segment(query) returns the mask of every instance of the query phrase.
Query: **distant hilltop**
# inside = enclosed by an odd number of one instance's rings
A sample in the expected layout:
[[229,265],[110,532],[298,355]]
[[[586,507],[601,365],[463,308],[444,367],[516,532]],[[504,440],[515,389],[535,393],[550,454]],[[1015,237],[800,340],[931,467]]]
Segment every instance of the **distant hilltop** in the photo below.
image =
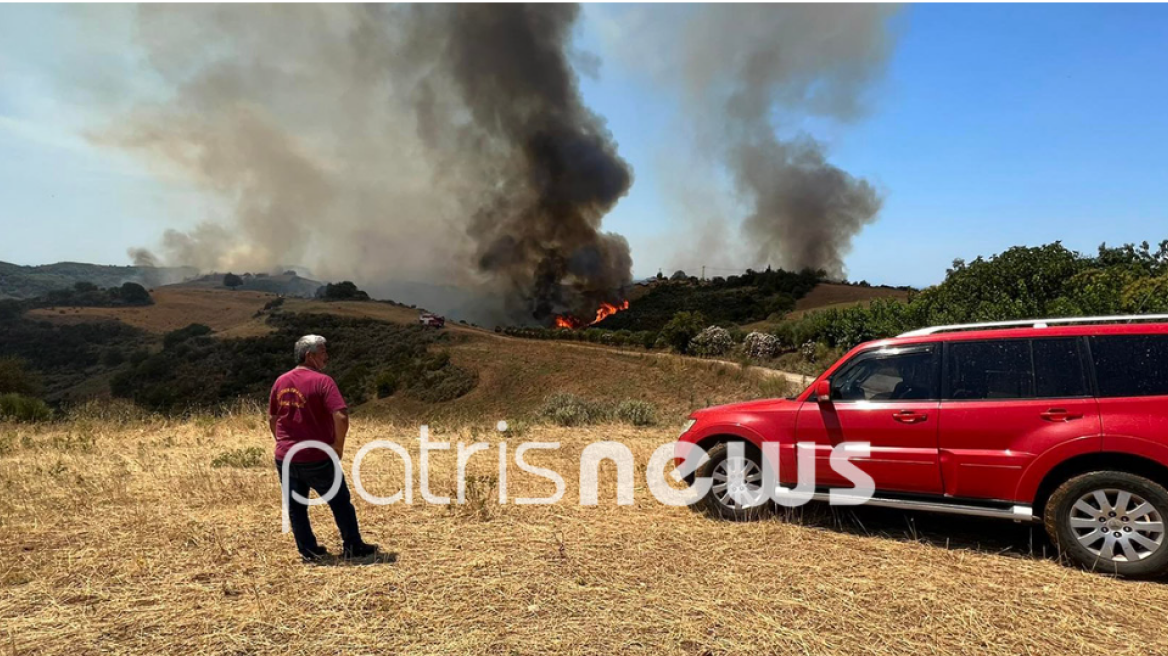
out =
[[195,278],[200,272],[192,267],[165,267],[101,265],[75,262],[62,262],[44,265],[24,266],[0,261],[0,299],[8,298],[25,299],[42,296],[53,290],[71,288],[78,282],[89,282],[101,288],[119,287],[126,282],[135,282],[148,288],[181,282]]
[[[280,274],[252,273],[237,274],[239,284],[230,287],[237,290],[264,292],[293,297],[312,298],[326,284],[321,281],[299,276],[294,270],[287,270]],[[183,282],[178,285],[184,287],[217,288],[227,287],[224,282],[229,273],[208,273]]]
[[[44,296],[52,291],[73,288],[77,282],[91,283],[100,288],[115,288],[127,282],[137,283],[149,289],[165,286],[208,288],[223,288],[227,273],[202,273],[194,267],[117,266],[70,262],[32,266],[25,266],[0,261],[0,299],[27,299]],[[311,298],[324,286],[323,282],[300,275],[294,268],[289,268],[278,274],[244,272],[237,275],[239,283],[231,288],[239,290],[265,292],[286,296]]]

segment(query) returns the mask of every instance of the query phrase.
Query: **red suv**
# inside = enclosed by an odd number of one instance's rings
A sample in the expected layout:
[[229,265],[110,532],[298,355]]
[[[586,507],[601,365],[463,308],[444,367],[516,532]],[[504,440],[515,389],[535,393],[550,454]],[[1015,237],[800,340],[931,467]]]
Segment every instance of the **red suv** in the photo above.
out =
[[[877,492],[868,504],[1027,521],[1041,521],[1062,553],[1081,566],[1136,578],[1168,573],[1165,521],[1168,505],[1168,323],[1130,323],[1168,319],[1168,315],[1044,320],[934,327],[862,344],[845,355],[797,397],[726,405],[695,411],[680,439],[679,461],[689,443],[703,447],[709,456],[694,473],[714,480],[701,506],[716,516],[742,520],[757,514],[729,494],[727,472],[747,472],[743,479],[754,492],[761,488],[761,448],[764,442],[778,442],[780,485],[796,484],[798,443],[809,443],[815,459],[816,499],[827,499],[827,490],[852,486],[830,464],[831,447],[841,442],[869,442],[870,456],[850,459],[874,480]],[[743,442],[744,461],[728,457],[731,442]]]

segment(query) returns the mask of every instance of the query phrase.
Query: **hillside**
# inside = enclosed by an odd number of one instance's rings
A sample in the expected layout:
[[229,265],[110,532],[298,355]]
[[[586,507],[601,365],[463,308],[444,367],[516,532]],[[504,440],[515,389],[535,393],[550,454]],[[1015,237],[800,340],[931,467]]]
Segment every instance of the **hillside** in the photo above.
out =
[[8,298],[25,299],[40,296],[57,289],[71,288],[78,282],[87,282],[103,288],[116,287],[126,282],[136,282],[148,288],[186,280],[197,275],[198,271],[190,267],[111,266],[72,262],[62,262],[48,265],[24,266],[0,261],[0,299]]
[[[825,282],[817,285],[807,294],[796,301],[794,310],[783,315],[782,320],[789,321],[800,319],[810,312],[831,309],[839,309],[869,305],[873,300],[887,298],[901,300],[906,300],[909,294],[909,290],[885,286],[865,286]],[[773,318],[743,325],[744,330],[766,330],[775,324]]]
[[[745,371],[734,365],[634,351],[621,351],[568,343],[552,343],[510,338],[451,321],[442,332],[418,327],[419,310],[385,302],[280,298],[263,293],[184,285],[159,288],[153,293],[154,305],[140,307],[42,308],[28,311],[24,318],[33,334],[49,343],[65,331],[80,332],[91,341],[74,342],[69,360],[42,363],[51,401],[76,400],[89,395],[109,395],[109,384],[130,375],[124,391],[150,406],[174,403],[174,395],[194,403],[234,394],[261,396],[268,381],[289,365],[294,330],[321,333],[334,339],[332,372],[350,398],[364,401],[357,412],[402,420],[447,420],[461,423],[485,417],[523,417],[532,415],[552,392],[567,392],[608,405],[632,399],[651,402],[666,421],[678,421],[693,408],[736,400],[782,395],[787,391],[782,381],[757,370]],[[448,360],[452,372],[465,371],[477,381],[469,391],[439,402],[423,390],[378,397],[377,384],[380,374],[411,368],[401,357],[417,358],[422,351]],[[194,323],[211,328],[210,336],[175,339],[175,346],[162,347],[163,337]],[[15,350],[18,339],[1,350],[39,363],[36,349]],[[196,384],[200,367],[234,372],[224,380],[220,375]],[[374,355],[380,348],[422,348],[413,355]],[[371,322],[364,328],[343,322]],[[348,343],[337,334],[352,334]],[[391,329],[383,340],[381,326]],[[232,344],[227,351],[215,344]]]
[[634,287],[629,296],[630,308],[612,315],[597,323],[596,327],[610,330],[659,331],[680,311],[699,313],[708,323],[723,325],[741,325],[780,315],[795,308],[798,300],[805,296],[823,280],[823,273],[812,271],[790,272],[779,269],[758,272],[748,271],[741,275],[700,280],[695,277],[685,278],[679,271],[673,279],[653,281]]

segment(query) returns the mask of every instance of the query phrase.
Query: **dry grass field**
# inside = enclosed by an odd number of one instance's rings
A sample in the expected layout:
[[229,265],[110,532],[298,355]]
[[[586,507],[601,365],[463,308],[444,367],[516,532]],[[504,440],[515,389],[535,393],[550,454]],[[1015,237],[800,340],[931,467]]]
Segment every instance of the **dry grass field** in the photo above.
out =
[[[564,500],[554,506],[495,504],[497,467],[492,451],[471,458],[468,504],[451,506],[409,505],[375,506],[356,500],[365,536],[396,554],[396,562],[299,564],[290,535],[280,534],[277,476],[269,461],[271,445],[260,413],[251,410],[216,419],[88,418],[34,426],[0,425],[0,654],[339,654],[346,653],[473,654],[1107,654],[1167,653],[1168,637],[1162,629],[1168,586],[1120,581],[1063,567],[1044,554],[1038,529],[1003,523],[864,509],[834,513],[823,509],[747,524],[723,523],[656,502],[644,485],[643,469],[653,449],[674,437],[674,425],[640,429],[611,425],[576,429],[530,425],[505,440],[560,442],[560,451],[530,451],[528,462],[560,472],[568,485]],[[615,505],[613,466],[602,469],[601,502],[595,507],[578,506],[578,455],[586,442],[615,439],[631,447],[639,466],[634,506]],[[416,426],[356,418],[345,461],[367,441],[385,437],[416,449]],[[401,467],[383,451],[370,456],[363,473],[370,493],[391,494],[402,486]],[[509,497],[548,495],[554,486],[511,465],[507,483]],[[497,442],[502,435],[488,425],[436,429],[432,439]],[[254,467],[212,467],[217,456],[249,446],[262,450]],[[432,491],[453,494],[453,454],[438,452]],[[340,546],[327,508],[315,506],[311,512],[319,537],[334,553]]]

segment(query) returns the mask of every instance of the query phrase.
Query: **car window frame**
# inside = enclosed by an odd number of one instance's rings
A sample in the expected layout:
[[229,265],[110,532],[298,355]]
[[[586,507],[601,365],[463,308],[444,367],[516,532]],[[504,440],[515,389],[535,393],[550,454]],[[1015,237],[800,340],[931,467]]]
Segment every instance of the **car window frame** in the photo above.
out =
[[[827,379],[833,394],[832,404],[852,404],[893,403],[934,402],[938,401],[941,371],[939,354],[941,350],[938,342],[926,342],[928,343],[876,347],[859,352],[843,364]],[[834,393],[837,388],[832,383],[837,377],[847,372],[861,362],[882,357],[892,357],[917,353],[928,352],[932,358],[932,373],[931,390],[934,394],[928,399],[866,399],[848,400],[834,398]]]

